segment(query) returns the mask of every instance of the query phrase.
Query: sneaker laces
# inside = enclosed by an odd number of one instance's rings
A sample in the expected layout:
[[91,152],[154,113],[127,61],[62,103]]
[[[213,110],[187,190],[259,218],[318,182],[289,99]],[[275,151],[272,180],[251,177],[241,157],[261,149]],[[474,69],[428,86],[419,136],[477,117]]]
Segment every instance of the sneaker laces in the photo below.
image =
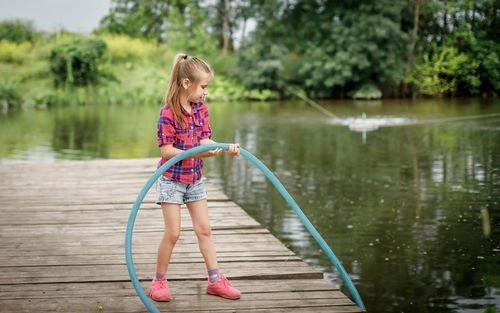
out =
[[159,285],[161,289],[162,288],[167,288],[167,280],[162,280],[164,279],[156,281]]
[[226,277],[222,276],[221,279],[223,283],[225,286],[229,286],[232,287],[232,284],[231,283]]

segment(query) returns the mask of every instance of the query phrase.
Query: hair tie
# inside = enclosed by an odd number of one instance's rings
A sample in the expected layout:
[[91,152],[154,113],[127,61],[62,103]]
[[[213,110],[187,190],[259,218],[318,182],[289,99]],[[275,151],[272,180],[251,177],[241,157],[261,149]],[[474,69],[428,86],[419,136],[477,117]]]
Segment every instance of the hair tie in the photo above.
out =
[[186,55],[182,58],[185,60],[187,59],[188,55]]

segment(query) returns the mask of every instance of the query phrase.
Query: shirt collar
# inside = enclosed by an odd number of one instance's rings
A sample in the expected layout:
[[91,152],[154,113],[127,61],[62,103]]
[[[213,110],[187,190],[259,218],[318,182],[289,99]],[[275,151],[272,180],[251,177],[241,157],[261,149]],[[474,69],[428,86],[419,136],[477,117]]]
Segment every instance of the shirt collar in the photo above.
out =
[[196,111],[198,107],[198,103],[195,103],[191,102],[190,104],[192,109],[190,113],[186,111],[183,106],[179,106],[181,107],[181,111],[184,115],[189,116],[191,116],[191,112],[193,112],[193,113],[196,112]]

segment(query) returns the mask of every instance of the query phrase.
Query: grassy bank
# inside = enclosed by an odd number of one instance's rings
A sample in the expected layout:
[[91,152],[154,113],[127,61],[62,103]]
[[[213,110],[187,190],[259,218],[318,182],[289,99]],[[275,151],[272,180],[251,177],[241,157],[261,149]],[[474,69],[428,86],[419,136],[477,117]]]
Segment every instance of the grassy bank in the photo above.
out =
[[[4,40],[0,42],[0,104],[4,110],[14,107],[42,107],[53,105],[92,103],[97,104],[160,104],[166,89],[171,63],[175,54],[182,51],[173,50],[166,44],[159,44],[152,40],[135,39],[122,35],[107,35],[91,36],[105,41],[106,49],[98,63],[100,78],[97,84],[76,87],[72,86],[55,86],[54,76],[50,69],[49,60],[50,55],[55,46],[84,38],[80,35],[63,33],[59,35],[49,35],[31,42],[15,43]],[[215,78],[209,90],[209,100],[266,99],[272,98],[277,95],[269,91],[246,90],[244,86],[231,77],[231,72],[237,61],[235,56],[231,54],[214,53],[210,55],[199,55],[213,66],[215,73]]]

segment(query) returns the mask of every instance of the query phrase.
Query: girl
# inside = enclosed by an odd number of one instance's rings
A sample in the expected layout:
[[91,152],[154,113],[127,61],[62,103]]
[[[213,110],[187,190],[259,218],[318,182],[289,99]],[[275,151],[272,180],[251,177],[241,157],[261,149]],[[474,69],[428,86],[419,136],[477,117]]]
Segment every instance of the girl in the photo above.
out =
[[[166,274],[173,248],[179,237],[181,220],[180,210],[181,204],[185,203],[190,214],[200,250],[208,270],[207,293],[230,299],[239,299],[240,293],[219,271],[208,215],[207,194],[202,180],[203,162],[201,158],[219,155],[223,150],[218,148],[209,151],[197,154],[177,163],[167,170],[157,181],[157,204],[161,204],[165,225],[165,232],[158,248],[156,275],[152,282],[150,289],[150,295],[153,300],[160,301],[170,301],[171,297],[168,288]],[[215,143],[210,139],[211,131],[207,106],[203,100],[206,95],[214,74],[210,66],[203,60],[183,54],[178,54],[174,60],[169,84],[165,98],[166,105],[161,109],[157,125],[158,131],[158,142],[161,152],[160,166],[176,155],[188,149],[204,144]],[[240,154],[239,144],[231,144],[226,154],[236,156]]]

